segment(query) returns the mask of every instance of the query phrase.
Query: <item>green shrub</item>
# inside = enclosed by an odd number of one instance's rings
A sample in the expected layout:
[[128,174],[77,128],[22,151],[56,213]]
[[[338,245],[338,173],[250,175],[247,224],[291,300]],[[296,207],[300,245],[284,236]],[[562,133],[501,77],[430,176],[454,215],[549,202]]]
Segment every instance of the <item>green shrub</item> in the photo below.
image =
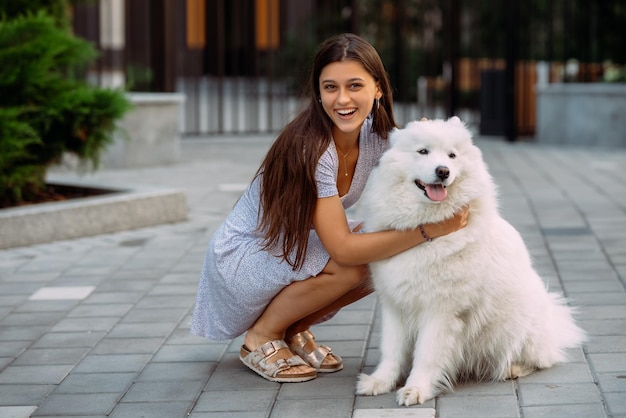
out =
[[[0,20],[0,152],[0,207],[15,204],[36,195],[45,184],[46,167],[60,160],[64,153],[74,153],[84,163],[91,163],[94,168],[98,167],[99,155],[112,140],[116,121],[130,109],[130,104],[122,90],[103,89],[90,85],[82,77],[87,66],[97,55],[91,44],[72,35],[69,30],[56,19],[43,11]],[[0,0],[0,7],[11,2]],[[55,3],[42,1],[38,3]]]

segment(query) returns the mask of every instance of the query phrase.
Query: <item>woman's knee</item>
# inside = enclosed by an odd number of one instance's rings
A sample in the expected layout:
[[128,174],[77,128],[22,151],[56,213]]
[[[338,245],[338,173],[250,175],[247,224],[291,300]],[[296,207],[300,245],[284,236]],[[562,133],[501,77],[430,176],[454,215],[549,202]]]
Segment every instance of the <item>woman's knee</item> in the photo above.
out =
[[356,287],[368,282],[370,275],[368,265],[348,266],[343,266],[338,264],[331,260],[324,271],[334,275],[338,278],[350,288]]

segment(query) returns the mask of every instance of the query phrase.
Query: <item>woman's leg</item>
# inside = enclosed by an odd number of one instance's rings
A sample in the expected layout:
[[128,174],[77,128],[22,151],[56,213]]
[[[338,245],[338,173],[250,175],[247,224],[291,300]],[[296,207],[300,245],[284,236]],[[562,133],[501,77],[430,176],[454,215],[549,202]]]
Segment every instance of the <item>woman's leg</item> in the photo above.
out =
[[[248,331],[245,337],[245,343],[248,349],[252,350],[269,341],[276,340],[284,340],[287,333],[291,335],[304,330],[324,316],[365,296],[372,292],[369,283],[369,272],[367,266],[354,266],[346,267],[340,266],[331,260],[319,275],[302,281],[295,282],[284,288],[270,303],[264,312]],[[299,373],[298,367],[293,367],[293,373]]]

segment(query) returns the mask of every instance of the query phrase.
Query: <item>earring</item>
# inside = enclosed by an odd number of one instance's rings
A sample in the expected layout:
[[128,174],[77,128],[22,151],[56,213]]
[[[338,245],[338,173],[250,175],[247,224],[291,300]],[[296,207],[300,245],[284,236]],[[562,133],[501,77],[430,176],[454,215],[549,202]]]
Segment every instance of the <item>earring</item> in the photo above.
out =
[[376,109],[379,110],[380,106],[380,98],[376,98]]
[[318,98],[318,102],[321,103],[322,103],[321,97],[319,100]]

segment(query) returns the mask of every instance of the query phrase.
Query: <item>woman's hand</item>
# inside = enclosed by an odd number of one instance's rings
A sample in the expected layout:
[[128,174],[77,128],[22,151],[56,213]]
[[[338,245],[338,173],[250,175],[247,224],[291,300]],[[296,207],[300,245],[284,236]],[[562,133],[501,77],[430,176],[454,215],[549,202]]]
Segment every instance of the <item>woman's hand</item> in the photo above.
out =
[[469,213],[469,206],[465,206],[451,218],[435,224],[427,224],[423,225],[425,234],[429,237],[432,238],[440,237],[451,233],[465,227],[467,224]]

